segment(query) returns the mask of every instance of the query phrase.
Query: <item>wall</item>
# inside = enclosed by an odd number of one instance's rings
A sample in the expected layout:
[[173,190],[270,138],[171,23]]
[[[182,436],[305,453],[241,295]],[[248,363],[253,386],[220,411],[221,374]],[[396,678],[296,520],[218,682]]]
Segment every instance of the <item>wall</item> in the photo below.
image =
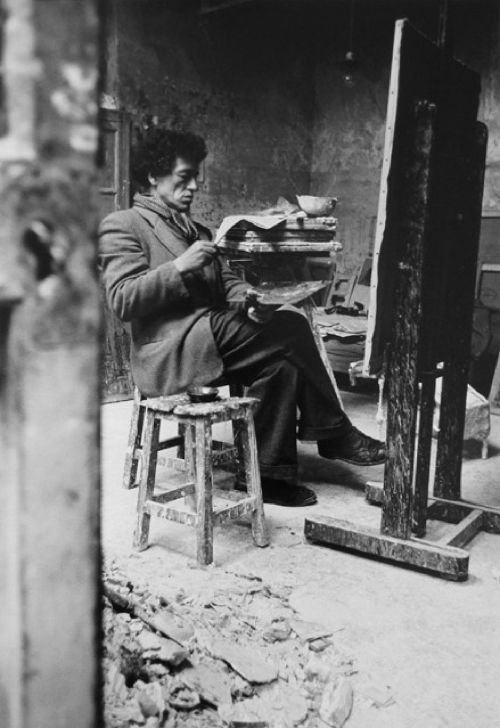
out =
[[172,4],[119,0],[115,15],[117,44],[109,53],[107,90],[139,123],[151,115],[173,127],[190,129],[206,137],[210,151],[202,176],[203,184],[193,212],[209,225],[217,226],[224,215],[261,209],[274,204],[280,195],[292,196],[309,188],[312,120],[312,95],[309,44],[302,32],[304,10],[299,4],[290,11],[284,26],[282,10],[275,5],[258,13],[250,8],[202,19],[190,3]]
[[[342,80],[346,70],[342,60],[349,47],[350,8],[346,4],[326,6],[319,12],[316,32],[315,103],[311,184],[313,194],[338,194],[339,238],[345,245],[344,262],[347,269],[352,268],[366,256],[373,246],[383,148],[385,120],[395,19],[405,17],[430,37],[437,37],[438,2],[366,2],[360,0],[354,5],[353,48],[358,58],[358,66],[354,73],[355,86],[347,87]],[[498,72],[499,40],[498,4],[485,0],[463,1],[451,5],[454,19],[455,55],[481,73],[483,89],[479,118],[488,125],[490,134],[484,200],[484,213],[500,212],[500,80]]]
[[[352,4],[346,1],[256,2],[202,18],[196,2],[159,2],[152,0],[115,0],[116,43],[109,45],[107,92],[139,122],[152,115],[173,126],[188,127],[206,136],[210,148],[203,185],[194,212],[209,225],[217,226],[224,214],[262,209],[274,203],[280,194],[292,199],[295,191],[337,195],[340,199],[337,211],[339,221],[338,238],[345,244],[343,267],[352,269],[372,250],[377,207],[395,19],[405,17],[431,38],[438,34],[438,0],[357,0]],[[500,212],[500,133],[499,14],[496,0],[462,0],[450,4],[455,22],[455,54],[481,73],[483,86],[480,116],[488,125],[490,134],[484,202],[486,215]],[[351,44],[359,61],[351,88],[343,82],[345,54]]]

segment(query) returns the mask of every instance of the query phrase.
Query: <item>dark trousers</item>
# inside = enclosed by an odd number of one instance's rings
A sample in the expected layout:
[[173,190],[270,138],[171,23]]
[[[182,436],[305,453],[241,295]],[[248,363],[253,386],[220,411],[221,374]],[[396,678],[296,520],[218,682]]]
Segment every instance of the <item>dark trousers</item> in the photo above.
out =
[[350,426],[350,421],[343,411],[321,358],[308,321],[300,312],[291,310],[278,310],[267,324],[261,325],[252,322],[242,314],[230,309],[215,309],[210,312],[211,328],[224,365],[225,382],[246,385],[249,395],[259,399],[254,415],[261,473],[265,476],[292,481],[297,478],[297,438],[307,441],[315,441],[337,437],[345,433]]

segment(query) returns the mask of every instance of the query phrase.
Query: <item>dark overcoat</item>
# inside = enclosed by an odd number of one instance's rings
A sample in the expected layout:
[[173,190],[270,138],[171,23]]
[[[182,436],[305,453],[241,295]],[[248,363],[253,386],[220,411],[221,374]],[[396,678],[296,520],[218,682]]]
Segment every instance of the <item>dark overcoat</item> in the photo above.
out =
[[[102,221],[99,231],[99,256],[108,303],[118,318],[130,324],[131,346],[131,366],[133,378],[141,393],[147,396],[176,393],[193,384],[209,384],[217,381],[223,373],[223,365],[212,334],[208,312],[213,307],[225,306],[231,298],[243,294],[249,286],[235,275],[218,255],[197,274],[180,275],[173,261],[187,249],[188,243],[180,230],[153,211],[141,208],[131,208],[110,214]],[[209,231],[197,224],[200,239],[210,239]],[[232,305],[242,308],[242,303]]]

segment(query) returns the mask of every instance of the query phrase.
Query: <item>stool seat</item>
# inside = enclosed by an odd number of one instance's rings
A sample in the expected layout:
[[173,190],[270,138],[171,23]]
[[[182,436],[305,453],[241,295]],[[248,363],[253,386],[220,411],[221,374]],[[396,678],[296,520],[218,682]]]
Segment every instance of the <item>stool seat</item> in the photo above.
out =
[[[257,400],[250,397],[231,397],[207,403],[192,403],[186,394],[151,398],[140,401],[144,419],[144,432],[142,446],[142,465],[139,485],[137,526],[134,536],[134,546],[140,550],[147,548],[151,515],[192,526],[196,529],[197,559],[199,563],[208,564],[213,562],[213,526],[240,518],[245,515],[251,515],[254,544],[261,547],[267,546],[269,542],[265,524],[252,409]],[[247,494],[229,505],[219,506],[213,504],[213,466],[214,454],[212,436],[212,425],[226,421],[232,421],[238,464],[238,478],[246,484]],[[188,482],[171,490],[155,495],[154,491],[158,451],[165,447],[159,440],[161,421],[175,421],[184,440],[182,449]],[[182,497],[191,510],[181,509],[174,506],[174,502]]]

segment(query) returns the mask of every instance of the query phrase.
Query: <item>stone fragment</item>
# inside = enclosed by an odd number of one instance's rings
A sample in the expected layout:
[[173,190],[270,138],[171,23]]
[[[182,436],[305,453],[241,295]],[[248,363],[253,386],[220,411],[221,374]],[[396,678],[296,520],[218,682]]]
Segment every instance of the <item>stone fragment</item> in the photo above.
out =
[[162,648],[160,637],[147,629],[143,629],[140,633],[137,634],[136,638],[142,651],[158,651]]
[[279,620],[273,622],[264,630],[262,635],[265,640],[271,643],[288,639],[291,633],[291,628],[288,620]]
[[143,667],[150,680],[157,680],[162,678],[168,674],[168,670],[162,663],[158,662],[148,664]]
[[322,638],[332,636],[332,631],[322,625],[295,619],[290,621],[290,625],[293,630],[301,640],[309,642]]
[[260,700],[269,718],[270,723],[273,727],[280,721],[286,726],[293,726],[298,725],[306,719],[308,712],[308,705],[304,696],[299,693],[296,687],[281,683],[267,686],[260,690],[259,695]]
[[200,665],[183,670],[179,678],[183,683],[187,687],[198,693],[202,699],[216,707],[220,705],[231,703],[231,681],[229,675],[216,667],[212,665],[204,665]]
[[350,683],[344,676],[340,675],[332,679],[326,684],[322,697],[319,713],[321,718],[326,724],[332,728],[341,728],[348,719],[352,711],[353,699],[353,691]]
[[128,726],[130,722],[141,725],[145,723],[145,719],[136,698],[134,698],[121,706],[114,707],[113,713],[120,725]]
[[124,676],[120,671],[117,665],[113,661],[109,666],[106,673],[106,680],[110,691],[120,700],[124,701],[127,697],[127,690]]
[[169,704],[177,710],[191,710],[197,707],[200,703],[200,697],[197,692],[182,686],[176,686],[171,692],[168,699]]
[[133,632],[137,633],[142,631],[144,627],[144,623],[141,621],[137,619],[132,619],[129,624],[129,629]]
[[379,686],[372,684],[364,684],[359,687],[359,691],[375,708],[386,708],[395,703],[395,701],[388,686]]
[[150,622],[154,629],[158,630],[164,635],[184,646],[191,640],[194,635],[194,630],[179,618],[170,613],[165,610],[162,610],[151,617]]
[[231,696],[235,699],[247,698],[253,696],[254,692],[254,688],[248,681],[244,680],[241,676],[234,672],[231,676]]
[[228,724],[230,728],[270,728],[270,724],[266,715],[266,708],[261,702],[259,698],[255,697],[254,698],[241,701],[233,705],[225,705],[220,707],[218,712],[225,724]]
[[307,679],[313,679],[317,678],[324,683],[329,677],[331,673],[331,666],[326,663],[320,658],[315,655],[312,655],[306,664],[304,668],[305,675]]
[[157,654],[157,658],[162,662],[171,666],[178,666],[187,660],[189,656],[188,650],[178,645],[178,643],[173,640],[166,638],[160,638],[161,645],[160,650]]
[[163,695],[162,686],[157,682],[151,682],[140,688],[137,693],[137,698],[142,714],[147,718],[154,716],[162,716],[165,709],[165,701]]
[[213,657],[221,659],[226,662],[237,672],[244,678],[250,682],[259,684],[271,682],[279,677],[277,667],[264,659],[254,647],[250,648],[235,644],[225,640],[214,640],[208,644],[208,650]]
[[318,653],[324,651],[328,646],[332,644],[330,640],[323,637],[309,641],[309,647],[311,651]]

